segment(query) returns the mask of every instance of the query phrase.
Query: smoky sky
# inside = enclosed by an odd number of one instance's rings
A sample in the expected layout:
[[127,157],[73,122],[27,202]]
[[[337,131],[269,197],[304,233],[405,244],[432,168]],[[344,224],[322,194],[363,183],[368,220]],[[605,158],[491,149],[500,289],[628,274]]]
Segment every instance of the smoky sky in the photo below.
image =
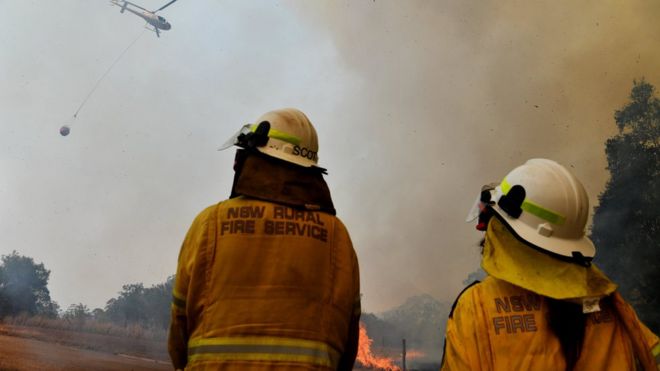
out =
[[[103,2],[75,1],[44,2],[8,0],[0,19],[0,254],[17,250],[51,269],[50,294],[64,307],[77,302],[100,308],[128,282],[158,283],[174,273],[179,247],[194,216],[205,207],[226,198],[231,187],[233,151],[215,151],[239,127],[271,109],[296,106],[308,115],[319,132],[320,164],[329,169],[328,181],[340,218],[347,224],[360,261],[365,310],[378,312],[399,304],[409,296],[427,293],[442,301],[452,301],[469,273],[478,268],[478,232],[463,220],[482,184],[500,180],[507,171],[533,157],[547,157],[563,163],[583,181],[594,205],[607,180],[604,140],[617,133],[612,114],[625,103],[635,78],[659,84],[660,3],[656,1],[314,1],[178,1],[161,13],[173,26],[159,37],[143,28],[143,21]],[[140,37],[101,82],[75,120],[71,115],[118,55],[136,38]],[[71,125],[71,135],[62,138],[57,131],[64,123]],[[160,1],[144,0],[139,5],[156,9]]]

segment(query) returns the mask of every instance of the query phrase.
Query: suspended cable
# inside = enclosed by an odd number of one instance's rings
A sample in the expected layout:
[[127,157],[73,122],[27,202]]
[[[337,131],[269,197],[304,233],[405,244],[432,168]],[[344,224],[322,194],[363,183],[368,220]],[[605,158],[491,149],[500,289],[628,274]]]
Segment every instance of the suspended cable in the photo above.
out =
[[100,84],[101,82],[108,74],[119,61],[128,50],[133,46],[144,33],[147,30],[142,30],[142,32],[127,46],[115,60],[98,80],[92,89],[85,98],[73,116],[75,119],[84,105]]
[[[89,92],[73,115],[71,119],[75,119],[86,103],[91,96],[99,86],[104,79],[132,46],[139,40],[146,30],[147,29],[143,29],[138,35],[119,55],[96,82],[92,89]],[[60,129],[60,135],[64,136],[68,135],[70,131],[70,127],[64,124]]]

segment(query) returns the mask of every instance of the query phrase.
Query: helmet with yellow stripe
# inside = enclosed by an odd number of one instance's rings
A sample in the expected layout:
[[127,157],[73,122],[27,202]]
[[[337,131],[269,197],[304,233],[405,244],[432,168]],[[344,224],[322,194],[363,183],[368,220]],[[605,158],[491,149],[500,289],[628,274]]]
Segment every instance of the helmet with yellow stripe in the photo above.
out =
[[551,160],[543,159],[532,159],[512,170],[495,189],[492,208],[519,238],[543,250],[584,263],[589,261],[595,256],[595,247],[589,238],[584,234],[589,211],[589,200],[584,187],[576,177],[563,166]]
[[270,156],[304,167],[316,167],[318,163],[318,140],[316,132],[310,121],[304,113],[294,108],[287,108],[268,112],[257,119],[256,123],[243,126],[239,132],[227,141],[219,150],[225,149],[234,145],[244,148],[253,149]]

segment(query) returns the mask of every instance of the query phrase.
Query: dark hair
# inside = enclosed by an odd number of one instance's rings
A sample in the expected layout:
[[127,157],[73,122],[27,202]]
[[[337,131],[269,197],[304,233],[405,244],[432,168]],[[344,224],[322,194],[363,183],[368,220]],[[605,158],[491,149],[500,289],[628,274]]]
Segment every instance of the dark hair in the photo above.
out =
[[583,344],[587,316],[582,311],[582,307],[578,304],[570,302],[548,298],[547,299],[548,307],[548,323],[551,330],[559,340],[566,363],[566,370],[571,371],[573,370],[580,356]]

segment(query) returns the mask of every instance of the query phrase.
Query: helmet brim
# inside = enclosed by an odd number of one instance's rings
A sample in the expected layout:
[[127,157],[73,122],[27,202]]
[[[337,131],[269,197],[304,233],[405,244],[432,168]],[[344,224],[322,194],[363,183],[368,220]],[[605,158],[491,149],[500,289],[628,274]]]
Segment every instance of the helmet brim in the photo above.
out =
[[518,219],[510,216],[498,206],[494,204],[493,209],[500,218],[509,226],[511,231],[520,239],[539,248],[564,257],[570,258],[574,258],[577,252],[587,259],[592,259],[595,255],[596,250],[594,244],[589,238],[585,236],[576,239],[559,237],[554,235],[550,236],[545,236],[541,234],[535,229]]

